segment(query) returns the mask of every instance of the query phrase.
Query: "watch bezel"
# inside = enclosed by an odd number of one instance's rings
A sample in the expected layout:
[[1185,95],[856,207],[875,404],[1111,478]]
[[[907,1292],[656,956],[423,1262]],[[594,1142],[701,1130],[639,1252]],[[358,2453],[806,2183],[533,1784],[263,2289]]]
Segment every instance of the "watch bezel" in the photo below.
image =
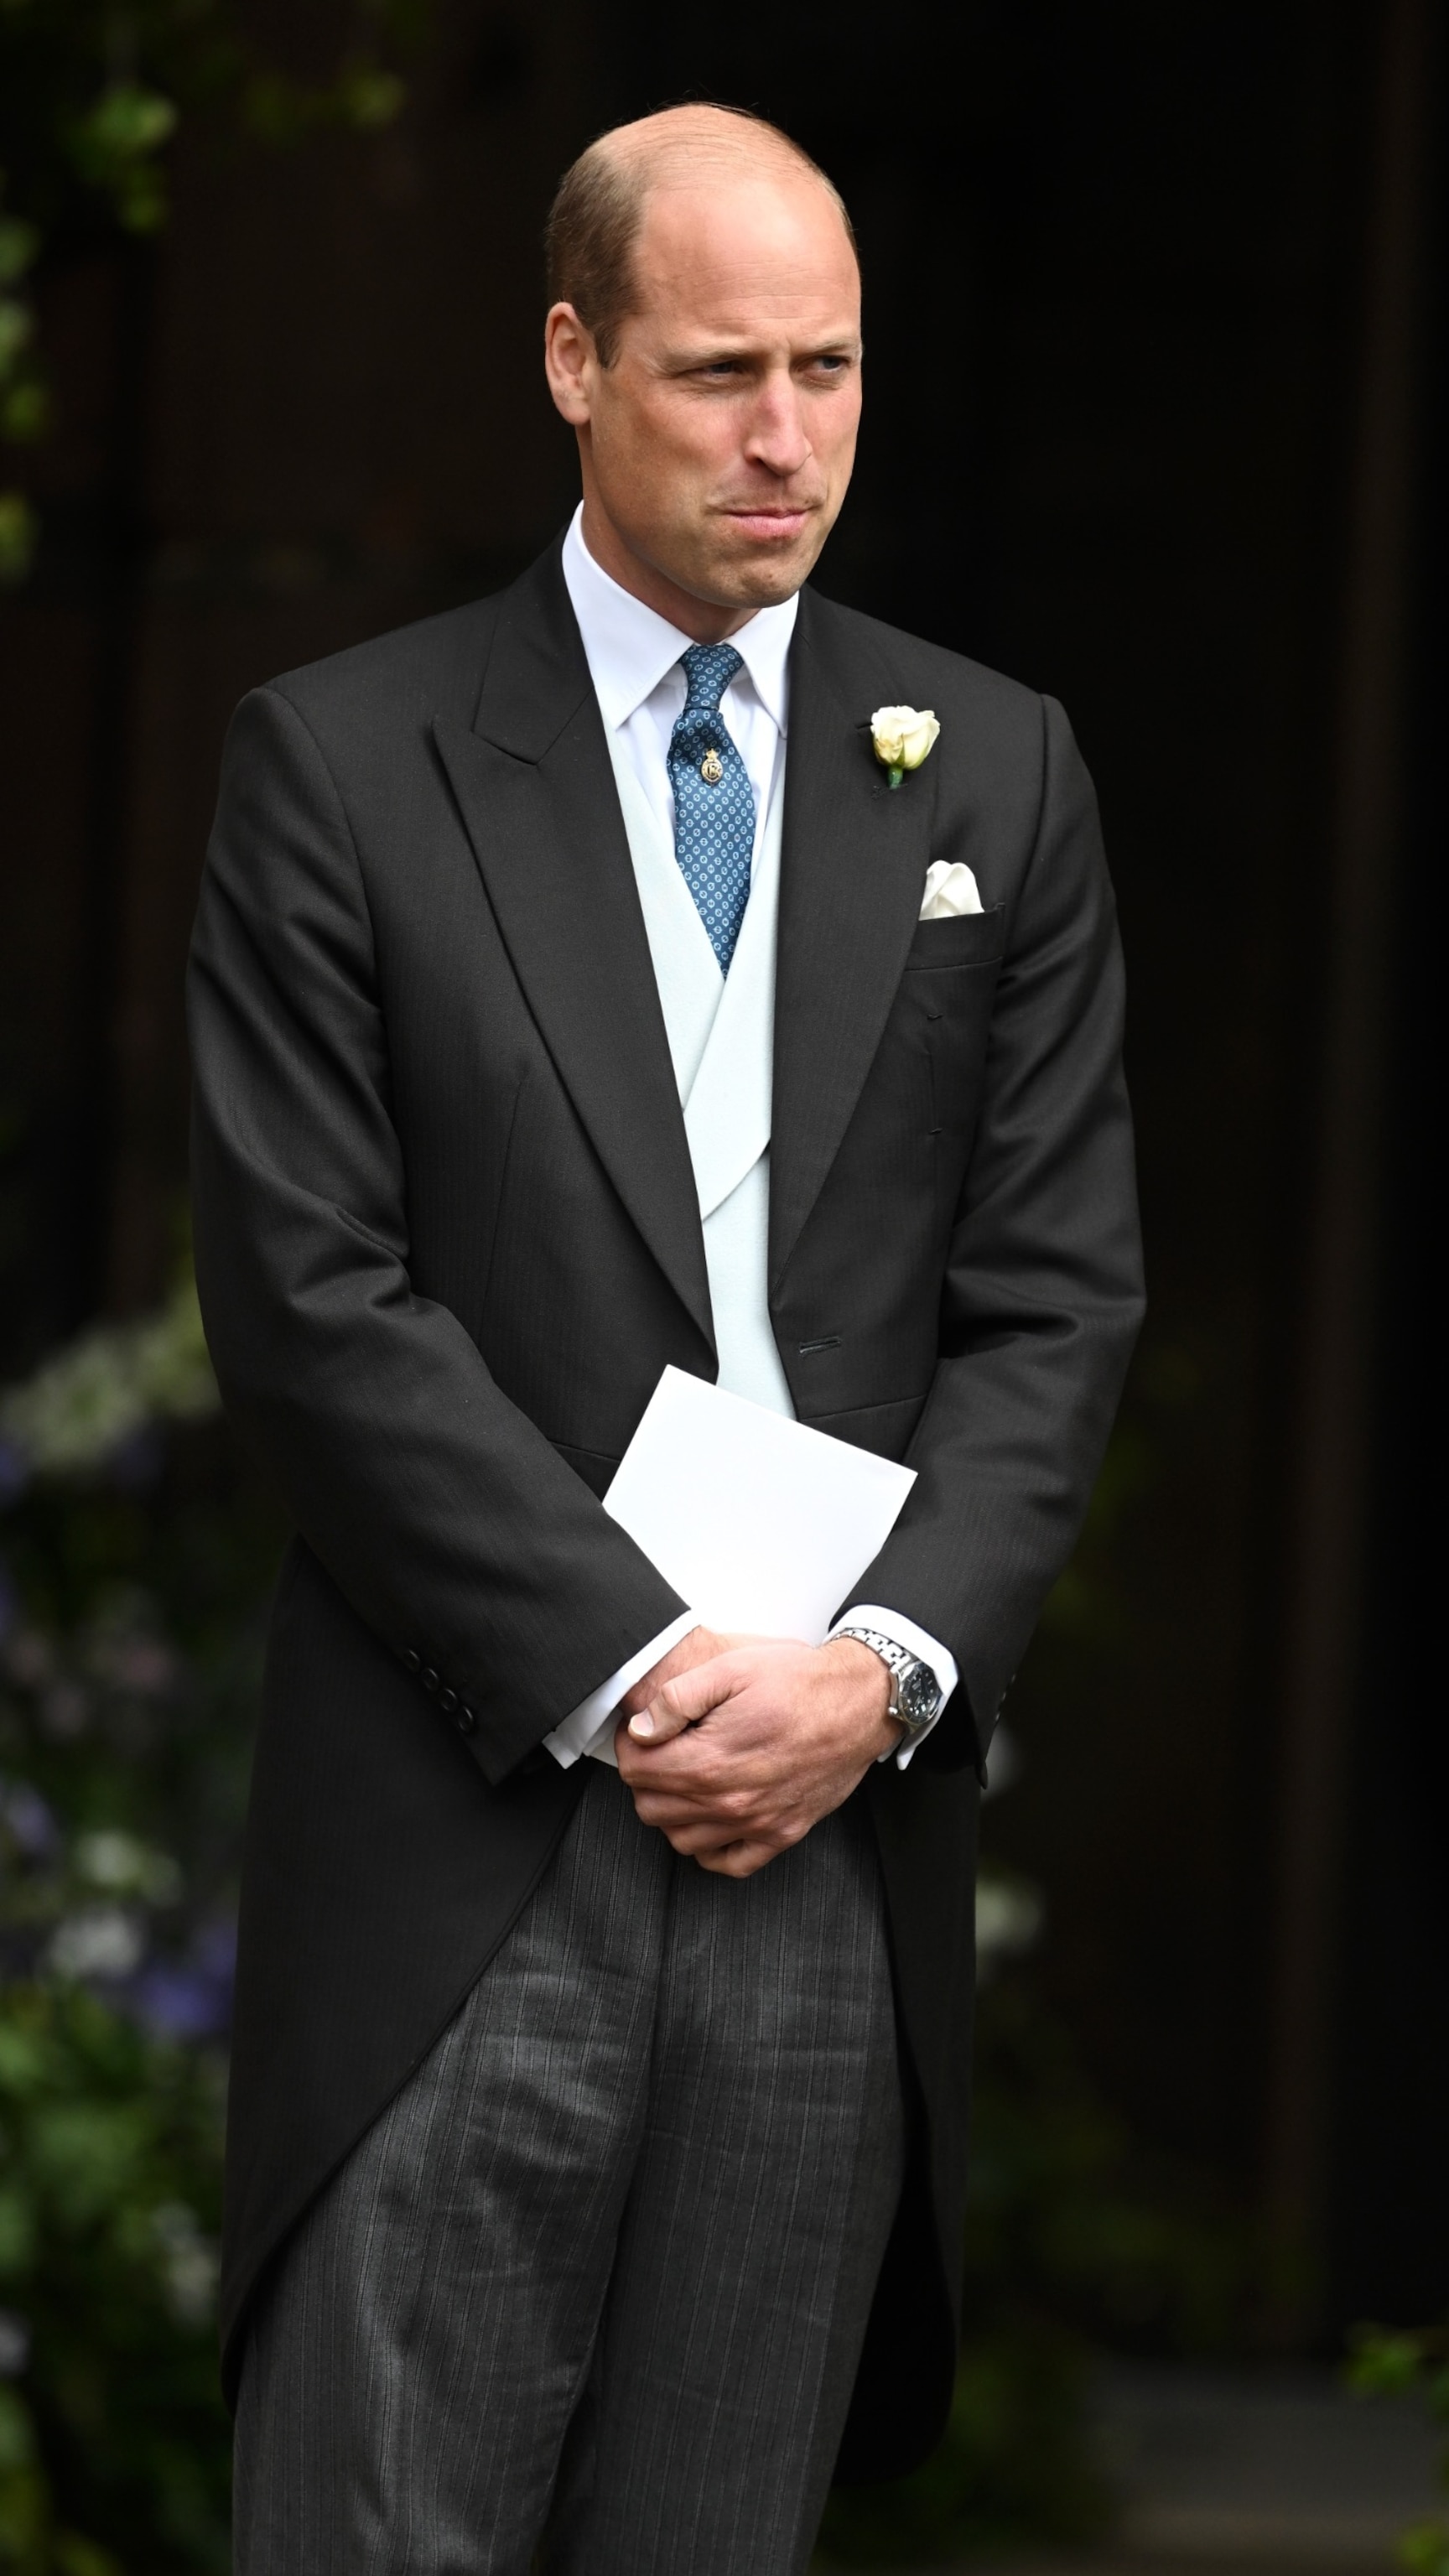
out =
[[901,1718],[914,1730],[930,1722],[938,1712],[941,1694],[938,1679],[924,1659],[915,1658],[907,1672],[898,1675],[898,1698]]

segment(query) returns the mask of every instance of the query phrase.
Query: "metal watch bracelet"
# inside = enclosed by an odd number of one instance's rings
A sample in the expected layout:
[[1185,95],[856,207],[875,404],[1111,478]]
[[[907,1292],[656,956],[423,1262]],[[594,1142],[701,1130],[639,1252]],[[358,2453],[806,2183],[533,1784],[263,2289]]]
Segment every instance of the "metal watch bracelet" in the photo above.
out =
[[908,1739],[914,1739],[926,1731],[938,1713],[940,1701],[939,1687],[935,1693],[935,1705],[923,1715],[914,1715],[902,1705],[902,1684],[908,1676],[921,1669],[921,1659],[896,1641],[873,1629],[862,1626],[844,1626],[833,1631],[833,1638],[849,1637],[867,1646],[886,1664],[890,1677],[888,1714],[905,1728]]

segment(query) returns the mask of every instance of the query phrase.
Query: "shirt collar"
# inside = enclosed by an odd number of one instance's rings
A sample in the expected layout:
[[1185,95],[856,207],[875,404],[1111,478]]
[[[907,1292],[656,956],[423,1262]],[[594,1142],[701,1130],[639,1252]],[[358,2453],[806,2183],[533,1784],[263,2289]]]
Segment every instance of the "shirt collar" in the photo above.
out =
[[[594,686],[606,724],[616,730],[646,701],[693,641],[612,579],[593,558],[583,540],[581,503],[566,533],[561,567],[579,626]],[[728,640],[740,655],[760,701],[783,737],[787,729],[787,661],[798,609],[798,593],[782,603],[762,608]]]

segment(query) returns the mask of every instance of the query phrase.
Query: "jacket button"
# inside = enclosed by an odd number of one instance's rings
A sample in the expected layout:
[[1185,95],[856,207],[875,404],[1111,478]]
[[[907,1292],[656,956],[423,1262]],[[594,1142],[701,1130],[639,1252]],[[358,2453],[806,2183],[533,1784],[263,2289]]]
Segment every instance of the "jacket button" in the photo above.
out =
[[444,1714],[451,1716],[458,1705],[458,1694],[450,1688],[445,1688],[439,1696],[439,1707]]
[[406,1670],[412,1675],[416,1675],[420,1672],[422,1659],[418,1651],[410,1648],[403,1652],[402,1659]]
[[421,1678],[424,1689],[430,1692],[435,1692],[439,1689],[440,1676],[437,1670],[431,1666],[423,1671]]
[[475,1711],[464,1703],[458,1710],[455,1722],[458,1732],[464,1736],[469,1736],[476,1730],[477,1720]]

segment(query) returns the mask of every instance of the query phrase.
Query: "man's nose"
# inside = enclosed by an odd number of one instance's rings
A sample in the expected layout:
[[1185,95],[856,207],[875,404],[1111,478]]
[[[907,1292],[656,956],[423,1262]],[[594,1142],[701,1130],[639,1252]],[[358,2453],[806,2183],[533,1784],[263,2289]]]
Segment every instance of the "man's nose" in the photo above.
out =
[[799,471],[813,453],[806,430],[798,390],[787,373],[767,380],[754,407],[746,443],[746,456],[782,478]]

